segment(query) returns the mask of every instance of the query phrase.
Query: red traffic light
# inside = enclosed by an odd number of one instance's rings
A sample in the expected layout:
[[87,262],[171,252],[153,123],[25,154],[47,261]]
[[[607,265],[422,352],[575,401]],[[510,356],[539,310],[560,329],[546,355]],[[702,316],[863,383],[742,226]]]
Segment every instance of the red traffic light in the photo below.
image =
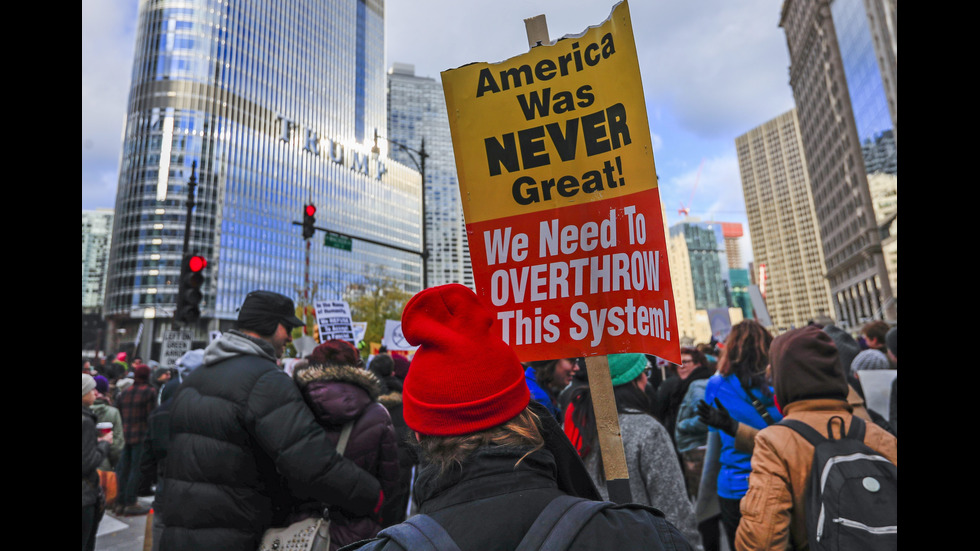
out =
[[316,208],[313,204],[309,204],[305,206],[305,212],[306,216],[314,216],[316,212]]
[[199,272],[205,268],[207,264],[206,258],[198,255],[193,255],[188,260],[188,267],[191,272]]

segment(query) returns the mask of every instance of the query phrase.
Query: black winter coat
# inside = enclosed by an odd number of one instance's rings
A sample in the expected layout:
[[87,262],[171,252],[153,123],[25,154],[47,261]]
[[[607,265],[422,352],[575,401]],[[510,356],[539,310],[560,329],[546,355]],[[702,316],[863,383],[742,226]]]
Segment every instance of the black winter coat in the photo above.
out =
[[290,495],[343,507],[355,515],[367,515],[378,506],[380,486],[373,477],[337,454],[325,431],[316,421],[293,381],[275,365],[270,344],[231,330],[210,344],[205,352],[205,363],[183,381],[174,399],[170,417],[171,438],[165,468],[166,493],[162,501],[162,520],[165,526],[161,540],[162,551],[221,550],[255,551],[266,528],[285,521]]
[[[343,455],[376,478],[381,485],[386,502],[398,492],[399,474],[398,451],[395,428],[386,408],[378,402],[380,387],[378,379],[369,371],[353,366],[323,366],[314,364],[298,368],[294,375],[304,397],[321,426],[325,429],[332,443],[337,444],[344,425],[350,421],[354,423]],[[381,529],[380,515],[353,516],[340,511],[331,511],[331,550],[353,542],[372,537]],[[298,514],[290,517],[290,521],[299,520],[309,514]],[[309,510],[308,504],[301,504],[300,509]],[[322,506],[312,509],[322,512]]]
[[96,415],[89,409],[83,406],[82,411],[82,507],[93,505],[99,503],[101,496],[101,488],[97,471],[98,467],[109,454],[109,444],[105,442],[99,442],[96,427]]
[[[542,510],[555,498],[564,494],[556,482],[556,464],[552,453],[544,449],[533,452],[514,466],[527,450],[501,447],[486,447],[477,451],[459,467],[439,477],[432,466],[423,466],[416,485],[416,496],[420,503],[420,512],[429,515],[442,526],[462,551],[509,551],[515,549]],[[667,522],[659,511],[642,505],[612,506],[603,510],[582,527],[571,548],[575,550],[685,550],[691,548],[678,530]],[[389,542],[385,550],[401,550],[397,544]],[[342,551],[355,550],[362,543],[349,546]]]

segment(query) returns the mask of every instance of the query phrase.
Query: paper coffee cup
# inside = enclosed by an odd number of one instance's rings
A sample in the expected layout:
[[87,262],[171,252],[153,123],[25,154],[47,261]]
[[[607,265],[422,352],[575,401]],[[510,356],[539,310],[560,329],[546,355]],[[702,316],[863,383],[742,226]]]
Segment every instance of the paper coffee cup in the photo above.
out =
[[110,422],[101,422],[96,425],[97,430],[99,430],[100,434],[104,435],[112,432],[113,428],[113,424]]

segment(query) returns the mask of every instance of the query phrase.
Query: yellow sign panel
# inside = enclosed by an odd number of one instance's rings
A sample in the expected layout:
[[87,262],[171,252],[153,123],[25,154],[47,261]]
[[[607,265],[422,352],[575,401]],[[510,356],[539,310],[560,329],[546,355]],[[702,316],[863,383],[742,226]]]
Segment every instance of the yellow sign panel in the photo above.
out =
[[615,6],[606,22],[498,64],[476,63],[442,73],[477,294],[496,312],[496,328],[523,361],[641,351],[679,363],[678,334],[652,146],[628,6],[625,1]]
[[525,54],[500,63],[475,63],[442,73],[466,223],[521,214],[616,197],[657,188],[653,152],[627,2],[618,3],[608,20],[574,37],[566,37],[549,46],[538,46]]

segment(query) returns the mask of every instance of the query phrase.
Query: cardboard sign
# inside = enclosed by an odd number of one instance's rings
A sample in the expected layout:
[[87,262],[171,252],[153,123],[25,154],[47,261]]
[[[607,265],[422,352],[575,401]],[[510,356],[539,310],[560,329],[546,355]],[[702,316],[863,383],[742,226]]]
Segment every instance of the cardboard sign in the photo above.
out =
[[497,64],[474,63],[442,73],[477,293],[496,314],[496,328],[523,361],[626,352],[646,352],[680,363],[678,332],[670,279],[665,234],[649,129],[628,5],[621,1],[606,22]]
[[329,340],[342,340],[355,343],[353,326],[348,302],[343,301],[315,301],[314,306],[320,344]]

